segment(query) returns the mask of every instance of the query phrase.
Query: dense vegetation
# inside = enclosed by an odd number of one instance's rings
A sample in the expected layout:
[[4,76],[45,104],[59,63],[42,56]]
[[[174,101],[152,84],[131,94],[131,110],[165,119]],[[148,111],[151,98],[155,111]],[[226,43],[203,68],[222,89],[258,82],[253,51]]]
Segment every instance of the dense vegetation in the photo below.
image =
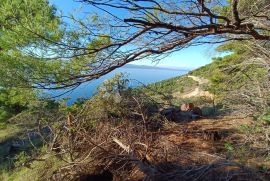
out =
[[231,108],[245,110],[245,114],[251,114],[255,112],[261,111],[265,111],[268,109],[269,99],[269,81],[267,73],[268,69],[267,64],[264,59],[259,56],[254,55],[253,51],[250,49],[256,48],[253,44],[249,45],[250,42],[231,42],[220,46],[216,49],[219,51],[228,52],[230,54],[223,57],[217,57],[213,59],[213,63],[209,65],[202,67],[194,71],[190,74],[196,75],[203,76],[211,81],[211,85],[207,89],[214,94],[217,95],[217,99],[221,99],[218,101],[222,101],[224,105],[230,105]]
[[[269,130],[269,116],[267,112],[267,107],[261,105],[262,109],[256,105],[256,96],[249,98],[250,102],[244,101],[240,102],[236,100],[233,104],[226,98],[231,96],[225,95],[237,90],[240,95],[238,80],[240,80],[245,85],[252,85],[246,75],[238,74],[237,81],[233,81],[235,77],[235,72],[220,71],[241,62],[232,50],[230,55],[213,59],[213,63],[193,71],[188,74],[207,78],[211,81],[206,85],[200,85],[195,81],[185,75],[134,89],[128,88],[128,80],[122,75],[118,75],[112,79],[105,82],[101,85],[97,94],[89,100],[79,100],[73,105],[68,107],[61,103],[57,103],[49,101],[46,103],[42,100],[35,100],[36,104],[27,102],[20,111],[21,113],[9,120],[10,123],[5,126],[4,131],[8,131],[8,128],[16,132],[15,136],[10,133],[1,143],[7,143],[10,138],[20,135],[23,137],[24,127],[35,129],[49,125],[56,135],[61,135],[54,139],[47,137],[46,133],[42,133],[46,141],[41,143],[39,139],[32,138],[35,148],[30,144],[20,151],[15,151],[13,156],[2,162],[2,179],[16,180],[21,178],[39,180],[42,178],[61,177],[54,172],[64,166],[71,164],[76,160],[86,159],[84,156],[90,148],[95,149],[95,145],[105,140],[109,141],[108,133],[113,135],[125,143],[129,143],[129,137],[133,135],[138,135],[134,139],[142,143],[150,140],[144,140],[146,135],[159,130],[171,130],[180,129],[168,122],[157,112],[158,109],[170,106],[180,106],[180,104],[188,101],[192,101],[198,105],[207,107],[212,106],[205,98],[201,97],[188,98],[174,97],[173,93],[178,92],[183,93],[187,93],[198,86],[215,94],[217,99],[214,103],[227,107],[226,112],[222,111],[222,117],[233,114],[227,109],[240,111],[246,115],[251,115],[250,110],[247,110],[245,106],[255,105],[251,110],[257,121],[252,124],[242,124],[237,127],[237,134],[245,135],[249,137],[249,141],[241,142],[226,141],[223,146],[223,154],[225,154],[232,160],[238,160],[242,166],[251,164],[250,159],[256,159],[256,168],[264,173],[267,173],[269,161],[269,155],[260,153],[267,151],[268,147],[266,134]],[[96,150],[91,155],[96,157],[85,160],[85,166],[80,165],[80,169],[75,167],[79,174],[83,175],[86,173],[96,173],[100,172],[97,165],[110,164],[110,170],[116,169],[118,174],[114,173],[118,177],[130,177],[129,172],[123,168],[120,173],[116,162],[108,163],[112,160],[104,160],[105,155],[109,157],[119,154],[119,149],[111,149],[116,146],[110,142],[105,142],[106,146]],[[252,70],[252,75],[260,75],[257,80],[260,85],[264,85],[265,75],[265,67],[259,67],[254,70],[255,64]],[[62,149],[67,149],[67,153],[63,154],[59,157],[51,156],[58,152],[60,144]],[[9,154],[8,146],[5,145],[1,147],[1,153],[4,157]],[[65,178],[74,179],[69,173],[71,171],[65,169],[61,171]],[[91,143],[81,140],[82,135],[87,137],[91,135],[96,138],[90,141]],[[70,142],[70,134],[73,134],[72,139],[77,140],[77,144]],[[65,126],[73,130],[71,133],[65,131]],[[231,80],[231,86],[225,86],[227,80]],[[131,144],[131,148],[139,151],[136,145]],[[178,158],[178,156],[170,153],[173,160]],[[160,138],[153,138],[153,143],[157,143]],[[211,112],[208,116],[218,115]],[[111,150],[109,155],[104,149]],[[79,124],[71,124],[79,120]],[[127,162],[131,158],[125,158]],[[242,105],[237,107],[237,103]],[[151,144],[146,144],[151,148]],[[225,46],[222,45],[219,50]],[[239,111],[236,116],[239,117]],[[10,127],[19,123],[19,125]],[[26,166],[30,165],[31,169]],[[68,121],[71,121],[70,126]]]
[[[80,14],[68,15],[58,14],[58,10],[46,0],[1,0],[0,7],[0,55],[0,180],[78,180],[97,179],[148,180],[268,180],[270,176],[270,127],[269,36],[269,2],[265,0],[257,0],[252,3],[248,0],[208,1],[168,1],[125,1],[120,0],[78,1],[85,8],[96,7],[102,12],[107,12],[108,16],[103,17],[99,14],[86,14],[83,19]],[[103,82],[94,96],[88,99],[80,99],[68,107],[63,99],[58,101],[42,96],[45,89],[53,90],[64,88],[74,89],[83,83],[97,78],[127,63],[145,58],[157,61],[164,55],[187,47],[206,43],[219,43],[217,50],[226,56],[214,57],[212,63],[190,72],[186,75],[131,89],[128,80],[121,74]],[[194,120],[189,111],[178,110],[182,104],[192,102],[202,110],[201,120]],[[113,13],[115,8],[131,16],[124,19]],[[205,82],[196,81],[193,76]]]

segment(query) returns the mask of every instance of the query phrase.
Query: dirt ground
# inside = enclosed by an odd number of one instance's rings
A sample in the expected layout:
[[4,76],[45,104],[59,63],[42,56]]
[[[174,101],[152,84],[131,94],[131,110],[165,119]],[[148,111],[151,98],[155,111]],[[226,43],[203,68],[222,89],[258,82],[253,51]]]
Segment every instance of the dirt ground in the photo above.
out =
[[[176,123],[171,122],[166,125],[165,129],[157,133],[161,136],[157,141],[159,145],[163,145],[168,151],[171,148],[179,147],[179,152],[183,151],[183,153],[189,152],[189,155],[197,154],[198,156],[203,155],[208,156],[212,158],[219,158],[219,156],[215,156],[211,154],[219,153],[223,156],[225,156],[224,143],[229,142],[239,141],[240,139],[244,139],[244,135],[240,134],[238,130],[241,125],[249,125],[253,123],[252,118],[237,119],[225,118],[218,119],[205,119],[195,120],[190,122]],[[191,161],[190,159],[183,158],[183,161]],[[192,160],[196,157],[192,156]]]
[[[251,125],[254,123],[252,118],[249,117],[245,118],[239,118],[235,119],[230,117],[222,117],[224,118],[206,119],[202,119],[189,122],[175,123],[170,122],[166,124],[164,129],[159,132],[153,133],[159,135],[152,144],[151,149],[147,155],[148,161],[152,163],[164,161],[166,163],[175,163],[184,167],[188,167],[198,165],[211,165],[220,161],[229,160],[233,162],[239,163],[239,159],[229,158],[231,156],[225,148],[225,143],[240,143],[245,141],[246,137],[239,130],[240,126],[245,125]],[[247,158],[247,169],[259,167],[262,162],[259,162],[260,158]],[[219,170],[219,174],[227,174],[232,171],[237,171],[238,173],[240,167],[226,166]],[[142,179],[144,175],[138,170],[134,175],[133,179],[136,180]],[[260,179],[253,177],[247,177],[241,179],[246,180],[265,180],[264,176]],[[266,175],[266,180],[270,179],[270,175]],[[215,175],[213,179],[209,178],[209,180],[216,179]],[[206,178],[198,180],[207,180]],[[233,178],[237,180],[240,178]],[[159,151],[163,149],[165,151]]]

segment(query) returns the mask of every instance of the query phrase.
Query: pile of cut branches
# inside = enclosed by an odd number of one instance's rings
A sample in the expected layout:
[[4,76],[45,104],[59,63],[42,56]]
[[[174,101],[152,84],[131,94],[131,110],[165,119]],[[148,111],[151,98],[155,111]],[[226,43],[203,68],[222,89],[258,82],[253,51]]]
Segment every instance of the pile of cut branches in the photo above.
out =
[[[86,175],[94,175],[101,174],[109,170],[115,179],[134,180],[139,180],[143,179],[148,180],[266,180],[256,171],[234,162],[229,161],[222,157],[198,152],[191,154],[182,149],[179,149],[178,145],[166,145],[166,143],[161,143],[160,138],[164,134],[164,130],[152,131],[145,129],[143,122],[132,122],[128,121],[121,123],[107,122],[100,122],[94,127],[88,127],[78,122],[75,124],[70,125],[69,129],[61,133],[62,135],[55,141],[53,149],[56,151],[58,156],[67,163],[54,173],[52,179],[78,180]],[[197,155],[202,162],[193,165],[191,162],[193,155]]]

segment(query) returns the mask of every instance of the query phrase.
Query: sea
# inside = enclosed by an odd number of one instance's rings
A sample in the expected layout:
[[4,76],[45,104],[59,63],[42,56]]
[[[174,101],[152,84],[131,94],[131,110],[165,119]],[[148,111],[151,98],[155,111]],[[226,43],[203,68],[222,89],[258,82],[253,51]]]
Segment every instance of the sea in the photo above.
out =
[[[50,91],[46,93],[47,96],[55,98],[57,100],[66,100],[67,105],[71,105],[79,98],[89,98],[97,92],[97,88],[102,84],[102,82],[113,77],[119,73],[123,73],[126,79],[130,79],[130,87],[136,87],[153,83],[168,79],[186,74],[191,70],[187,69],[183,69],[156,67],[149,66],[131,65],[127,65],[117,69],[103,76],[98,79],[88,82],[82,84],[74,90],[70,91],[67,89],[63,89],[55,91]],[[64,95],[60,95],[64,93]]]

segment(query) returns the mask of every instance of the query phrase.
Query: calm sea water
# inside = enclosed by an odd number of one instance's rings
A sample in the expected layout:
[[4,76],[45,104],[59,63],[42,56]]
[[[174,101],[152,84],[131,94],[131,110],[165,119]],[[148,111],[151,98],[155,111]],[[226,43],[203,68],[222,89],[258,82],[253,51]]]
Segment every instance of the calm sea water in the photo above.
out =
[[[64,98],[68,99],[67,104],[69,105],[73,103],[79,98],[88,98],[92,96],[96,91],[99,85],[105,80],[111,78],[118,73],[123,73],[128,76],[126,77],[131,80],[131,86],[136,87],[142,85],[137,82],[138,81],[146,85],[149,84],[154,83],[159,81],[164,80],[178,76],[188,73],[188,70],[177,70],[156,68],[142,68],[138,67],[138,68],[123,67],[118,69],[117,69],[110,73],[106,75],[105,75],[98,79],[81,85],[79,87],[72,91],[64,95],[57,98],[57,99],[61,99]],[[48,95],[55,96],[59,95],[68,90],[59,90],[57,91],[51,91]]]

